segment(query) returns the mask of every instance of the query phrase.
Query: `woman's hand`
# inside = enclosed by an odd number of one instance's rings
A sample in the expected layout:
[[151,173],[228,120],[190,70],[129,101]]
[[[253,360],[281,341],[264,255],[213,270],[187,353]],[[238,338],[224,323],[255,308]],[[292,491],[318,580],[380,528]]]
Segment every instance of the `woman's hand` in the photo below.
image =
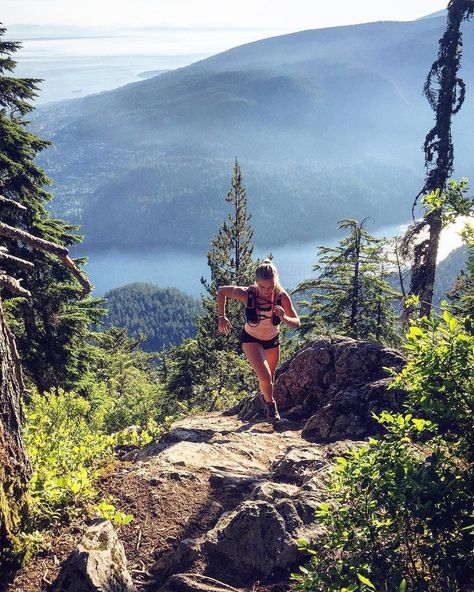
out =
[[285,318],[285,312],[282,306],[275,305],[273,309],[274,314],[275,314],[283,321]]
[[223,334],[227,335],[230,333],[232,326],[229,320],[226,316],[219,316],[218,319],[218,331]]

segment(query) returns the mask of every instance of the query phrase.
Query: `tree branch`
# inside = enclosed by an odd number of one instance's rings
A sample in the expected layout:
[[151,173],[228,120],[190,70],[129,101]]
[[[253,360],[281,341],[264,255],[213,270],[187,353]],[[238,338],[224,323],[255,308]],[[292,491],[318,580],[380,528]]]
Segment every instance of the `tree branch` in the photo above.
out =
[[90,293],[92,285],[70,257],[67,248],[47,240],[42,239],[22,230],[10,226],[0,222],[0,236],[4,236],[16,240],[42,251],[51,253],[60,258],[83,287],[83,297]]
[[29,269],[34,268],[34,264],[30,262],[20,258],[11,255],[6,252],[2,249],[0,249],[0,261],[6,261],[14,264],[19,267],[23,267]]
[[6,288],[11,292],[18,295],[26,297],[31,297],[31,293],[25,289],[21,286],[19,281],[7,275],[0,272],[0,288]]
[[4,236],[8,238],[14,239],[39,250],[52,253],[61,258],[62,258],[68,255],[68,249],[53,242],[42,239],[24,231],[0,222],[0,236]]
[[4,205],[23,211],[27,211],[27,208],[21,204],[15,201],[16,200],[9,199],[1,195],[0,196],[0,205]]

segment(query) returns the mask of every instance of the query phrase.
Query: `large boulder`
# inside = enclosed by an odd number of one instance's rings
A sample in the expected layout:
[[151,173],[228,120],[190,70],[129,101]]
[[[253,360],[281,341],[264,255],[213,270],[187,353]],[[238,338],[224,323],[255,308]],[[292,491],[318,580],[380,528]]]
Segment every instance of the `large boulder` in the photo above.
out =
[[58,577],[54,583],[51,592],[137,592],[127,568],[127,564],[124,549],[110,521],[96,520],[87,530],[77,547],[65,562]]
[[229,578],[234,578],[241,582],[250,581],[269,577],[276,569],[289,567],[297,561],[298,551],[295,539],[290,531],[301,524],[296,511],[284,503],[281,509],[281,514],[273,504],[263,501],[245,501],[235,510],[223,516],[214,529],[208,533],[202,549],[213,569]]
[[376,432],[379,428],[378,424],[373,418],[373,413],[379,413],[382,409],[400,410],[405,395],[401,390],[388,390],[389,379],[387,367],[400,371],[406,362],[403,355],[397,351],[372,342],[359,341],[345,337],[331,336],[323,336],[308,344],[281,367],[276,381],[274,394],[280,408],[287,417],[298,419],[308,419],[303,431],[303,438],[321,442],[332,442],[344,439],[360,439]]

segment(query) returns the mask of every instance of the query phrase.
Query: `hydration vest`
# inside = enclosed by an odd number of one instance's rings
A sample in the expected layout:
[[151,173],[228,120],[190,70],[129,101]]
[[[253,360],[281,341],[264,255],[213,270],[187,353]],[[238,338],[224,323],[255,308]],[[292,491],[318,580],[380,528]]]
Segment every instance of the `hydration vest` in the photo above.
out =
[[261,319],[268,318],[266,315],[262,315],[258,313],[258,309],[266,311],[272,311],[272,323],[275,327],[281,323],[281,318],[273,312],[273,305],[281,306],[281,294],[277,295],[274,302],[273,301],[266,301],[271,305],[267,308],[257,307],[257,290],[253,285],[248,288],[247,306],[246,304],[245,314],[248,324],[252,326],[257,326]]

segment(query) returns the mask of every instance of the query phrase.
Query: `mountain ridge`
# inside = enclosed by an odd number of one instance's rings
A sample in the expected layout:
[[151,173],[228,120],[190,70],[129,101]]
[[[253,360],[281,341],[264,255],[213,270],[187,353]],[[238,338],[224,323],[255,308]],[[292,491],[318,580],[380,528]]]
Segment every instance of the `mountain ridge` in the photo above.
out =
[[[225,197],[230,186],[231,167],[236,154],[241,162],[257,243],[265,246],[292,240],[307,240],[333,232],[338,218],[373,216],[380,225],[404,222],[423,179],[423,157],[420,147],[434,117],[421,92],[424,79],[436,55],[443,18],[418,21],[372,23],[303,31],[249,43],[172,71],[110,91],[42,109],[34,124],[56,143],[55,153],[46,155],[44,165],[58,181],[54,211],[82,224],[89,246],[185,245],[204,250],[226,214]],[[455,147],[462,176],[470,174],[470,141],[465,124],[455,128]],[[474,78],[472,45],[465,43],[464,72],[468,86]],[[469,102],[456,119],[465,123],[474,110]],[[474,38],[466,28],[467,42]]]

